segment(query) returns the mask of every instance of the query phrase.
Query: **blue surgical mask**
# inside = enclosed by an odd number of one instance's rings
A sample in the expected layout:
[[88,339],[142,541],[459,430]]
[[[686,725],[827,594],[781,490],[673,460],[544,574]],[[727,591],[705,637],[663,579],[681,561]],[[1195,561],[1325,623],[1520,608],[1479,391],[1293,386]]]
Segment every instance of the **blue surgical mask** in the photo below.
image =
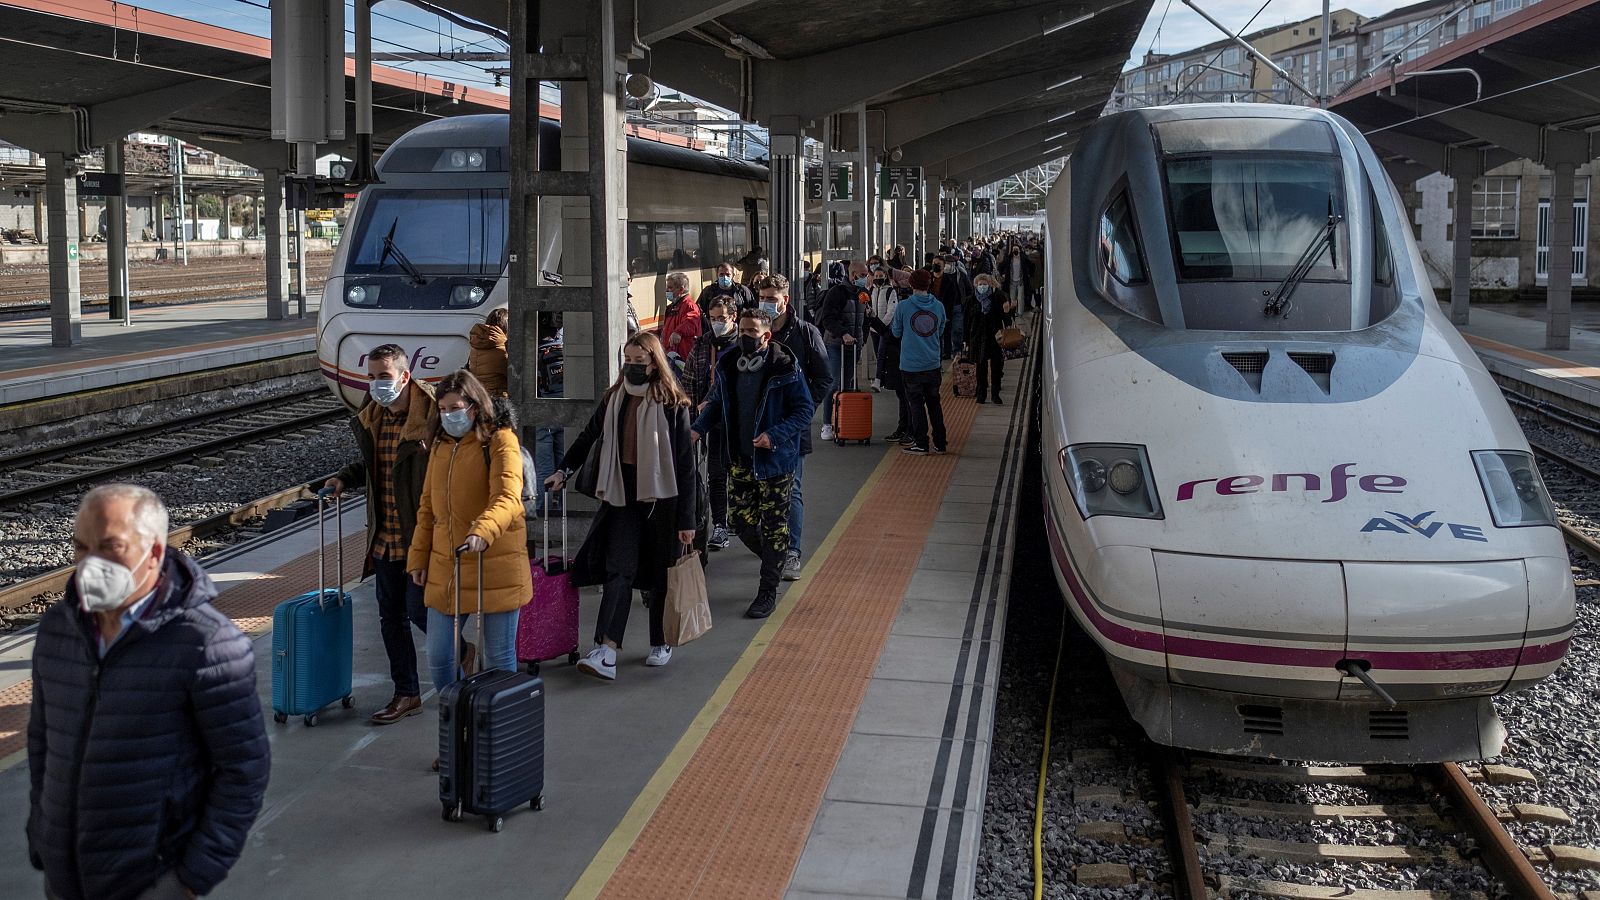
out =
[[759,302],[759,308],[775,318],[779,315],[778,307],[776,303],[766,302]]
[[864,275],[854,280],[854,284],[859,288],[865,289],[868,284],[868,277]]
[[400,383],[391,379],[381,379],[369,383],[369,394],[375,402],[384,407],[390,407],[398,400],[402,392]]
[[991,285],[984,284],[986,285],[981,285],[976,288],[976,292],[978,296],[987,296],[991,293],[992,289]]
[[733,283],[733,278],[729,275],[718,275],[717,282],[720,288],[726,289],[731,287]]
[[441,412],[441,423],[445,431],[451,436],[458,439],[465,435],[473,426],[473,416],[470,408]]

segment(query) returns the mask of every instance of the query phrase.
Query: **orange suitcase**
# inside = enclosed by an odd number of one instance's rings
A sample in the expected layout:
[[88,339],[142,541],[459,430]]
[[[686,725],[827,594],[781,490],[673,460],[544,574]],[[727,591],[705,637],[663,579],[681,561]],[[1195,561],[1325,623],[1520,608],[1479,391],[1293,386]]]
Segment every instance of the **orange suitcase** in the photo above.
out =
[[[842,390],[834,396],[834,438],[836,443],[841,446],[847,442],[871,443],[873,425],[872,394],[858,390]],[[854,353],[848,352],[853,348],[847,345],[844,349],[848,358],[843,369],[850,381],[854,382]]]

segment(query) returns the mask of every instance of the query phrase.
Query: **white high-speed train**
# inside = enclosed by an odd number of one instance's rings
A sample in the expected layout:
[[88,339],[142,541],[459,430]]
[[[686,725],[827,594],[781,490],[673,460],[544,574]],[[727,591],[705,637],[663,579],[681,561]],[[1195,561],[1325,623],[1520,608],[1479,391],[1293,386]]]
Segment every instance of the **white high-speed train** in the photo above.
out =
[[[361,190],[325,281],[318,325],[320,367],[337,394],[354,409],[363,402],[366,391],[366,353],[379,344],[398,343],[411,354],[413,372],[434,380],[467,365],[469,331],[493,309],[507,304],[509,116],[492,114],[446,118],[414,128],[388,148],[376,165],[381,182]],[[767,168],[639,138],[629,138],[627,251],[635,308],[648,327],[664,304],[662,278],[670,271],[686,272],[696,293],[721,262],[738,260],[754,246],[766,247]],[[559,198],[545,199],[539,243],[541,272],[560,271]],[[540,147],[546,169],[559,166],[559,125],[542,120]],[[820,226],[808,224],[808,246],[821,244]]]
[[1535,684],[1560,666],[1574,629],[1574,590],[1564,543],[1528,445],[1494,381],[1437,307],[1398,195],[1363,136],[1342,118],[1319,110],[1254,104],[1151,108],[1106,116],[1086,132],[1048,202],[1052,295],[1045,317],[1041,423],[1047,528],[1056,574],[1074,618],[1106,652],[1129,709],[1156,742],[1214,752],[1356,762],[1468,759],[1496,754],[1505,736],[1489,698]]

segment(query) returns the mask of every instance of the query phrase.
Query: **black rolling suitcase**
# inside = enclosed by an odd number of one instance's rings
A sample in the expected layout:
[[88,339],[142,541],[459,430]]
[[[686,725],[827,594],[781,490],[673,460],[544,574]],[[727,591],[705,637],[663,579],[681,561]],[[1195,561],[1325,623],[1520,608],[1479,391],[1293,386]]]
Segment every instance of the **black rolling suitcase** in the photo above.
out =
[[[492,831],[502,831],[504,814],[526,802],[535,811],[544,807],[544,687],[539,676],[500,670],[487,670],[448,685],[440,692],[440,797],[445,821],[459,821],[464,814],[483,815]],[[455,557],[455,646],[460,647],[460,550]],[[478,554],[479,611],[478,615],[479,647],[483,646],[482,592],[483,554]]]

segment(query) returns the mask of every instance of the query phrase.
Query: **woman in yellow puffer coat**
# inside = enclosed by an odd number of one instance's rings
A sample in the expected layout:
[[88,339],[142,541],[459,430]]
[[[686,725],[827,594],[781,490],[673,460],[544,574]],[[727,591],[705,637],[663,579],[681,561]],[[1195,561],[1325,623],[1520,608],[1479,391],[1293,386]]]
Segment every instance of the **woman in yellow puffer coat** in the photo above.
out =
[[423,586],[428,615],[428,655],[433,684],[440,689],[457,679],[457,664],[452,649],[455,601],[454,557],[459,548],[466,548],[461,557],[460,612],[463,618],[479,611],[478,553],[483,553],[482,627],[484,639],[477,656],[484,668],[514,670],[518,611],[533,595],[521,493],[523,473],[520,445],[507,417],[501,414],[477,378],[463,369],[446,377],[435,387],[441,428],[434,438],[406,566],[414,582]]
[[474,325],[469,333],[469,359],[467,368],[480,382],[491,398],[508,396],[508,357],[507,344],[509,328],[507,309],[497,309],[488,314],[485,322]]

